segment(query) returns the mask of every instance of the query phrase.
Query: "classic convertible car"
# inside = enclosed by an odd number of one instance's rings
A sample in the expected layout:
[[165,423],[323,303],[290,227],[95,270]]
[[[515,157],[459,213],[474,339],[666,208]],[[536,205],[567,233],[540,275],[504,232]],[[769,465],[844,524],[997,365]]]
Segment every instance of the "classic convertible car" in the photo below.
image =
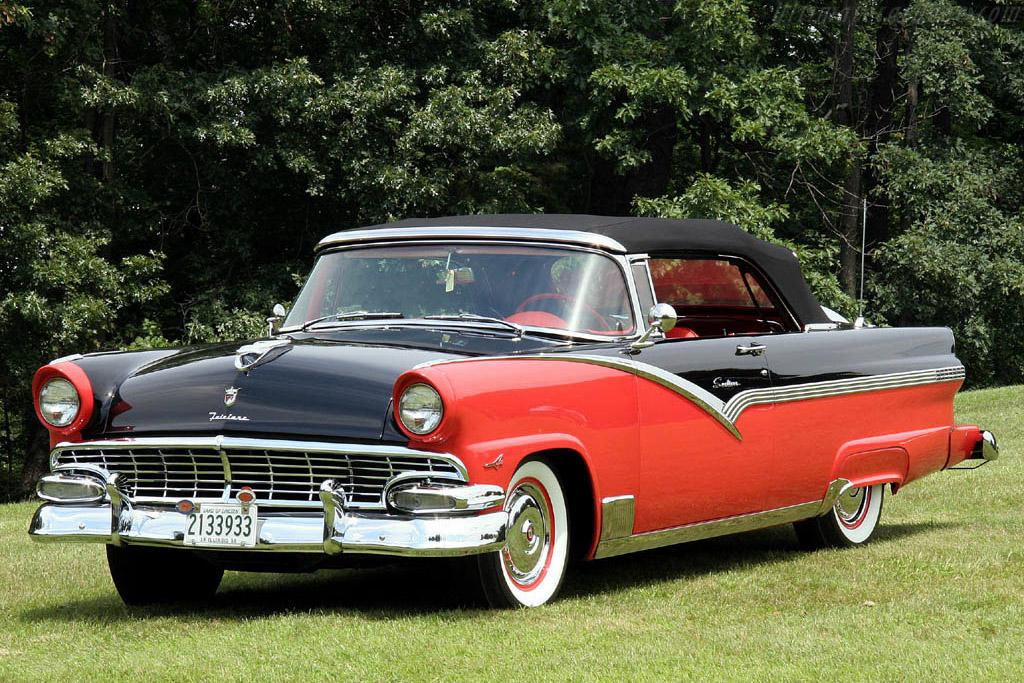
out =
[[34,539],[104,543],[114,584],[126,603],[206,598],[216,591],[225,568],[258,571],[350,565],[370,556],[468,556],[488,601],[494,606],[537,606],[555,598],[572,558],[589,560],[790,522],[807,547],[858,545],[868,540],[878,525],[884,492],[973,458],[980,464],[997,456],[995,438],[974,426],[954,426],[952,400],[965,375],[948,328],[879,329],[835,323],[810,292],[793,253],[718,221],[535,215],[497,215],[408,220],[330,235],[319,243],[312,272],[285,320],[270,319],[270,338],[239,343],[124,353],[98,353],[55,360],[38,371],[33,386],[38,416],[52,435],[51,471],[37,485],[43,503],[30,524]]

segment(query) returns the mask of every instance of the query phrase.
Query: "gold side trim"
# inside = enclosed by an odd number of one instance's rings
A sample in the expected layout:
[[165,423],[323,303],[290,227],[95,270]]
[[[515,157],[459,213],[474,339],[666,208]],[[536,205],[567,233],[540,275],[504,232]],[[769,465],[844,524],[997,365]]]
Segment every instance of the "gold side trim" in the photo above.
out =
[[599,559],[687,542],[747,531],[794,522],[821,515],[831,509],[840,493],[851,483],[843,478],[830,483],[825,496],[822,500],[808,502],[762,512],[746,514],[728,518],[697,523],[620,538],[605,539],[602,524],[602,537],[598,544],[594,557]]

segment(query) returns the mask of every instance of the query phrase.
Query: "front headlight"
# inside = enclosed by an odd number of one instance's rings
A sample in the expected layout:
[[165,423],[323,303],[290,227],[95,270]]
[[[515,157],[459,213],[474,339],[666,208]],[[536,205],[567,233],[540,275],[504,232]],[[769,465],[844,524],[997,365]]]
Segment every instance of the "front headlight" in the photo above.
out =
[[61,428],[69,426],[79,414],[81,403],[79,393],[71,382],[63,378],[54,378],[45,383],[39,393],[39,407],[41,415],[46,422],[55,427]]
[[398,413],[399,418],[407,430],[417,435],[425,435],[435,430],[439,425],[443,417],[443,402],[437,391],[432,386],[420,383],[409,386],[402,394],[399,400]]

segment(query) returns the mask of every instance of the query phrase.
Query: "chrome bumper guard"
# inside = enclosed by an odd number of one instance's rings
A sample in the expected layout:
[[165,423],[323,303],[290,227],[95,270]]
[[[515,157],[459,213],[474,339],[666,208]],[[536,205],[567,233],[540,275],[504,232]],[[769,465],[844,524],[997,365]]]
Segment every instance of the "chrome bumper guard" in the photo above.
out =
[[[504,545],[508,515],[502,510],[477,514],[438,514],[430,517],[352,510],[347,508],[344,493],[335,481],[323,482],[320,493],[324,511],[259,511],[258,544],[253,548],[208,548],[235,552],[266,551],[324,553],[331,555],[354,553],[405,556],[456,556],[496,551]],[[107,479],[105,489],[107,502],[84,504],[70,500],[65,503],[47,502],[37,510],[31,522],[29,533],[36,541],[72,541],[172,547],[184,547],[184,534],[187,515],[173,508],[136,504],[120,490],[116,473]],[[460,498],[460,487],[452,487],[445,495]],[[471,496],[480,494],[472,487],[463,487]]]

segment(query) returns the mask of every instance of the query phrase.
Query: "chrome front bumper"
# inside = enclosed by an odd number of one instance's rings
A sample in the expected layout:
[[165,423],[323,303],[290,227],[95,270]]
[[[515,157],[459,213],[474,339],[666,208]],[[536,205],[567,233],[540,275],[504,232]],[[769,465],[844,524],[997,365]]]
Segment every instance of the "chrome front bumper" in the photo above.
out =
[[[269,509],[259,512],[258,542],[254,548],[209,548],[237,552],[279,551],[336,554],[355,553],[406,556],[456,556],[496,551],[504,545],[508,514],[501,510],[476,514],[418,516],[348,510],[339,491],[326,484],[320,493],[325,510],[291,512]],[[108,502],[88,504],[45,503],[35,512],[28,533],[37,541],[71,541],[184,548],[184,534],[187,515],[172,508],[135,504],[109,486]]]

